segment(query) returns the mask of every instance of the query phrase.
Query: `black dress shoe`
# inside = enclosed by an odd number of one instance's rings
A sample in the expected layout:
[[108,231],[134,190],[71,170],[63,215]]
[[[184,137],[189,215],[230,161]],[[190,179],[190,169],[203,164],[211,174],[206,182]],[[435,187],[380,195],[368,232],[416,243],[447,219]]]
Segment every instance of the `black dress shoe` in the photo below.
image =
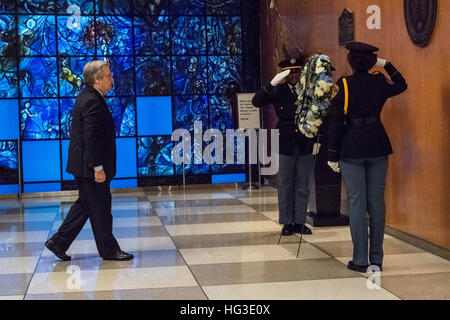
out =
[[282,236],[289,236],[293,234],[293,225],[289,224],[287,224],[283,226],[281,233]]
[[[294,224],[294,228],[293,229],[295,233],[302,233],[307,235],[311,235],[312,233],[312,232],[306,225],[302,224]],[[303,227],[303,231],[302,229]]]
[[49,239],[45,244],[46,248],[52,252],[53,254],[63,261],[70,261],[71,259],[72,258],[65,253],[65,252],[58,248],[52,239]]
[[127,261],[133,259],[134,257],[133,255],[125,252],[121,250],[118,250],[113,256],[109,256],[103,257],[103,260],[122,261]]
[[368,265],[362,266],[354,264],[353,265],[353,261],[350,261],[347,266],[348,269],[359,272],[364,273],[368,272],[367,271]]

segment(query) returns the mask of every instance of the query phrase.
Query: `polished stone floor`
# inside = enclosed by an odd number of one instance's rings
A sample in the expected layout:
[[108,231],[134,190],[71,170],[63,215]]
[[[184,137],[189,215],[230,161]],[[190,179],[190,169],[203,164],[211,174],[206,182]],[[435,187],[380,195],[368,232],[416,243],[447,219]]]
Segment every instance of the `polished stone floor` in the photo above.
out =
[[72,262],[61,262],[44,247],[45,241],[56,231],[75,198],[23,199],[22,210],[16,200],[0,200],[0,299],[185,299],[189,300],[218,299],[252,300],[259,299],[374,299],[379,300],[418,299],[450,299],[450,261],[444,259],[387,235],[384,246],[386,254],[382,274],[362,274],[348,270],[345,264],[351,259],[352,245],[349,227],[313,228],[313,235],[305,235],[297,258],[299,235],[285,237],[277,245],[281,228],[277,221],[277,191],[271,187],[250,191],[234,188],[209,188],[187,190],[185,194],[180,190],[113,194],[114,233],[123,249],[134,254],[136,259],[128,262],[103,261],[98,255],[89,222],[67,252],[72,256]]

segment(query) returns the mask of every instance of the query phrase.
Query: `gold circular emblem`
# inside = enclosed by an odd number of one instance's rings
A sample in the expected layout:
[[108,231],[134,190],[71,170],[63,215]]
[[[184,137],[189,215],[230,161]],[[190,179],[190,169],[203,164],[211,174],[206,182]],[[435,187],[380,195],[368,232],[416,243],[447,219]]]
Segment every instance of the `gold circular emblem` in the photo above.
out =
[[290,62],[291,64],[295,64],[296,63],[296,59],[291,59]]

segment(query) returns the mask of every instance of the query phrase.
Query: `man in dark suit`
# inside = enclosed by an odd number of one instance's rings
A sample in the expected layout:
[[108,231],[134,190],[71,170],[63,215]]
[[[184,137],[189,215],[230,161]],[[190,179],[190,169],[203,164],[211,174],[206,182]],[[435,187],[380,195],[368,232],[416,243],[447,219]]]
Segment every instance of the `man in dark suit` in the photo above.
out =
[[278,189],[279,223],[283,225],[281,235],[286,236],[296,233],[312,234],[311,230],[305,225],[308,204],[310,180],[314,162],[312,153],[315,140],[306,137],[299,130],[295,123],[296,102],[298,98],[297,84],[299,83],[303,61],[301,57],[293,57],[278,63],[281,70],[270,83],[257,92],[252,102],[255,107],[263,107],[272,103],[279,119],[277,126],[279,130],[279,146],[280,154],[279,158]]
[[83,71],[84,80],[86,85],[77,98],[74,106],[68,160],[66,171],[74,175],[79,188],[79,197],[70,209],[67,216],[58,231],[45,244],[47,248],[63,261],[67,261],[72,258],[65,253],[89,218],[99,254],[105,260],[114,260],[118,261],[131,260],[134,256],[121,250],[112,232],[113,224],[113,218],[111,212],[111,201],[110,182],[116,173],[116,154],[114,121],[106,103],[104,96],[111,90],[114,81],[108,64],[104,61],[93,61],[86,64]]

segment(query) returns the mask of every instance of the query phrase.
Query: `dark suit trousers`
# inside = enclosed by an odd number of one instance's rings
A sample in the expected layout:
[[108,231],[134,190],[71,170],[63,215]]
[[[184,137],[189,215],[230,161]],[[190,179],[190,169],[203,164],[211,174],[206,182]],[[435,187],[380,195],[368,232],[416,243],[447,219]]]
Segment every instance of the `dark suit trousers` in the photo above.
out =
[[51,238],[59,248],[66,251],[82,229],[89,217],[92,228],[99,255],[103,257],[114,255],[120,248],[112,232],[113,224],[113,218],[111,212],[111,202],[110,181],[108,180],[103,183],[96,183],[94,179],[78,177],[76,179],[79,189],[79,197],[70,209],[67,216],[56,234]]

